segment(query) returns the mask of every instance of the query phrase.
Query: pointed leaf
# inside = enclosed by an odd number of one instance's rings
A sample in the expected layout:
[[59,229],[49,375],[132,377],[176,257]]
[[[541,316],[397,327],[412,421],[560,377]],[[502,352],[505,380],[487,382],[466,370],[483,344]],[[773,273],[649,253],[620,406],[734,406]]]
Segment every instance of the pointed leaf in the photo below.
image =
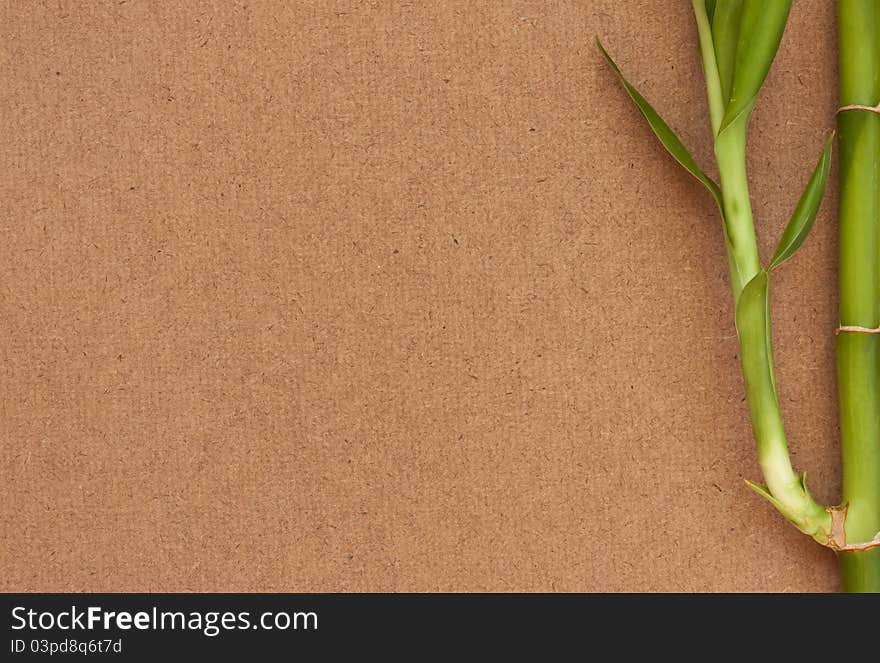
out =
[[[723,121],[719,133],[736,120],[741,114],[749,112],[754,104],[761,86],[765,79],[778,49],[791,6],[791,0],[743,0],[737,43],[730,97]],[[716,10],[716,21],[718,17],[719,6]]]
[[716,6],[716,0],[705,0],[705,7],[707,16],[710,22],[710,24],[713,19]]
[[804,242],[813,226],[822,200],[830,169],[833,138],[833,133],[826,143],[821,157],[802,195],[780,240],[775,253],[769,265],[768,270],[774,269],[791,257]]
[[703,172],[680,140],[659,115],[644,98],[623,76],[620,70],[597,38],[596,43],[608,63],[618,77],[631,98],[648,123],[655,134],[667,150],[676,160],[682,166],[706,187],[715,200],[723,216],[723,209],[721,193],[716,183]]
[[784,508],[780,502],[772,495],[766,487],[746,479],[745,481],[746,485],[756,493],[767,500],[780,511],[784,511]]
[[771,343],[769,305],[769,276],[765,270],[760,270],[744,287],[736,304],[735,318],[741,349],[743,375],[750,408],[756,411],[774,411],[778,409]]
[[728,105],[732,85],[743,0],[717,0],[712,26],[712,31],[716,60],[721,86],[724,105]]

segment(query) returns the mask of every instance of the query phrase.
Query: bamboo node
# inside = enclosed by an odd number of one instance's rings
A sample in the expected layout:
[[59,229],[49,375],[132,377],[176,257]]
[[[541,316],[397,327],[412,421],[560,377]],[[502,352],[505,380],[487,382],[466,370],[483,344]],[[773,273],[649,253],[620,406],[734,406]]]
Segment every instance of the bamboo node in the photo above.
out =
[[837,553],[854,552],[861,552],[880,547],[880,531],[870,541],[858,543],[847,543],[845,528],[845,522],[849,505],[842,505],[844,506],[825,508],[831,517],[831,529],[826,546]]
[[839,113],[848,111],[859,110],[877,114],[880,114],[880,103],[876,106],[872,106],[857,104],[852,104],[840,107],[836,112]]
[[845,332],[848,333],[875,334],[880,334],[880,327],[874,328],[870,328],[853,325],[847,325],[843,326],[839,326],[836,331],[835,336]]

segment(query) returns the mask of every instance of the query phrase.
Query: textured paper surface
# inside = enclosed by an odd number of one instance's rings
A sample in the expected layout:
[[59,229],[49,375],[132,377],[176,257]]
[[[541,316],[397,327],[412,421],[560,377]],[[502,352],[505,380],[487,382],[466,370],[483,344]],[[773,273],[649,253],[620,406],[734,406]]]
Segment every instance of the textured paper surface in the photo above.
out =
[[[711,144],[690,2],[354,2],[76,3],[64,1],[7,4],[0,13],[0,172],[0,286],[1,590],[468,591],[804,591],[837,589],[835,559],[789,526],[742,483],[759,477],[741,384],[721,231],[710,196],[669,158],[641,120],[592,44],[598,33],[626,73],[709,169]],[[812,493],[827,503],[839,498],[833,340],[836,317],[836,186],[832,186],[812,237],[774,281],[773,308],[779,383],[796,467],[809,471]],[[750,165],[761,250],[767,259],[832,126],[836,94],[834,2],[798,0],[752,124]]]

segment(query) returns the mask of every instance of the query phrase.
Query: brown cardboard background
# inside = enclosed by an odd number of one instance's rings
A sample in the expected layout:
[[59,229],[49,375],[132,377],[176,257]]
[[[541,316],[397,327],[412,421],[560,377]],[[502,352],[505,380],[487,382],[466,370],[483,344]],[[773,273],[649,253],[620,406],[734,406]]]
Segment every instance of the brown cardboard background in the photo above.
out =
[[[2,169],[0,276],[2,590],[336,590],[834,590],[835,559],[796,532],[742,485],[759,476],[742,396],[720,227],[708,196],[665,155],[604,66],[591,41],[598,32],[634,84],[652,101],[705,165],[712,151],[689,2],[457,2],[139,3],[9,3],[0,14],[0,165]],[[836,322],[834,187],[811,239],[775,280],[773,310],[780,387],[796,466],[808,470],[816,497],[833,502],[839,491],[832,331]],[[836,80],[833,2],[798,0],[753,122],[750,167],[762,248],[768,256],[832,125]]]

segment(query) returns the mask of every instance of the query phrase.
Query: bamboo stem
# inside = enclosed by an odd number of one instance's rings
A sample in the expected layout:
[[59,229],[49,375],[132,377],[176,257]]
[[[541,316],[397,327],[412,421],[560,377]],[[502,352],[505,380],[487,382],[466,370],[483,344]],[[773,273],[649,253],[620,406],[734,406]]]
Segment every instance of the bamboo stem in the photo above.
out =
[[[880,102],[880,4],[875,0],[841,0],[838,5],[840,62],[840,105],[849,112],[838,113],[840,153],[840,323],[843,330],[872,330],[880,327],[880,193],[878,189],[880,166],[880,116],[867,110]],[[844,333],[837,336],[837,358],[843,470],[843,504],[847,506],[845,528],[847,544],[870,541],[880,529],[880,337],[867,333]],[[880,549],[840,553],[843,586],[846,591],[880,592]]]
[[744,113],[738,120],[723,131],[715,140],[715,152],[724,206],[725,225],[732,255],[732,260],[736,266],[736,272],[731,272],[734,302],[738,301],[742,289],[761,269],[754,227],[746,167],[746,139],[749,115]]
[[[716,137],[715,150],[721,185],[733,296],[737,309],[738,332],[745,389],[760,467],[767,487],[766,491],[754,484],[749,485],[771,501],[797,528],[827,546],[831,533],[831,515],[812,498],[806,488],[803,478],[795,472],[791,464],[776,386],[768,306],[769,288],[767,273],[761,268],[753,220],[746,168],[746,148],[749,114],[745,113]],[[762,320],[757,324],[744,324],[739,314],[747,311],[761,311]],[[740,310],[740,301],[747,296],[758,298],[758,306],[749,305]]]

